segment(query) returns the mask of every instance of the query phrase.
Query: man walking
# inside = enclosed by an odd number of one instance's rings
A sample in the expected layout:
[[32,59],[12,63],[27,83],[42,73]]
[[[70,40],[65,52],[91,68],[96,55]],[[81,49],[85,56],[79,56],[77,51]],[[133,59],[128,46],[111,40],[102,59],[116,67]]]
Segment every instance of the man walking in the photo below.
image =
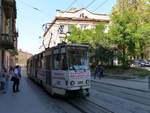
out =
[[100,80],[102,76],[103,78],[103,72],[104,70],[102,65],[97,65],[95,72],[95,74],[94,78],[95,80],[97,76],[99,78]]
[[20,78],[19,66],[17,65],[15,68],[14,72],[14,76],[15,78],[13,82],[14,82],[13,85],[13,92],[19,92],[19,86],[20,80],[21,76]]
[[97,65],[95,70],[95,74],[94,78],[95,80],[97,76],[98,78],[100,73],[100,69],[99,65]]

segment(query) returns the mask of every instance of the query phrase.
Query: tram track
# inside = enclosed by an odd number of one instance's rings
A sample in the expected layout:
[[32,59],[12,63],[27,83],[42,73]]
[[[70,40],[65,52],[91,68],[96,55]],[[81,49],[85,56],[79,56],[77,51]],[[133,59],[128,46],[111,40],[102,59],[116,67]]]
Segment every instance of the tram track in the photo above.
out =
[[[126,79],[124,80],[126,81],[131,81],[141,83],[146,83],[147,85],[148,81],[149,80],[145,80],[135,79]],[[125,79],[120,79],[118,80],[123,80]]]
[[130,87],[122,86],[110,83],[103,82],[101,81],[102,82],[92,80],[92,82],[96,83],[105,84],[106,85],[118,87],[131,90],[142,92],[150,93],[150,91],[149,90],[137,89]]
[[86,98],[83,99],[83,98],[78,99],[80,98],[76,99],[68,99],[66,100],[69,104],[73,106],[77,109],[81,111],[83,113],[116,113],[112,111],[107,108],[102,106],[91,100]]
[[[109,83],[101,82],[95,81],[91,83],[97,84],[103,86],[101,85],[105,86],[109,86],[109,89],[111,87],[124,90],[127,91],[125,92],[129,91],[133,92],[134,95],[142,95],[143,98],[143,96],[148,98],[149,100],[150,98],[150,91],[146,90],[137,89],[124,86],[117,85]],[[136,92],[136,93],[135,94],[135,92]]]
[[131,81],[140,83],[144,83],[148,84],[148,79],[147,81],[137,80],[130,79],[125,81]]
[[104,84],[99,82],[99,83],[96,82],[92,84],[93,89],[98,90],[96,91],[102,92],[116,96],[127,100],[133,101],[137,103],[144,104],[142,105],[150,106],[150,93],[146,92],[142,92],[135,90],[134,91],[130,89],[125,89],[127,88],[121,87],[119,85],[119,87],[108,84]]

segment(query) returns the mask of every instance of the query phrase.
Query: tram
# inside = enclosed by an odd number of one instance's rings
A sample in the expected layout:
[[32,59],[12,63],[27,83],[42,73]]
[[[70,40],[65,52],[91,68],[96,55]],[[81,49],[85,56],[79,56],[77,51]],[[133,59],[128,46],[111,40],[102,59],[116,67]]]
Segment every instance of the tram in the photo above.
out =
[[45,51],[35,55],[28,59],[27,64],[27,76],[40,84],[52,95],[56,94],[63,95],[82,93],[84,92],[84,94],[89,95],[89,89],[91,85],[91,75],[89,66],[88,45],[68,44],[60,44],[55,47],[45,49]]

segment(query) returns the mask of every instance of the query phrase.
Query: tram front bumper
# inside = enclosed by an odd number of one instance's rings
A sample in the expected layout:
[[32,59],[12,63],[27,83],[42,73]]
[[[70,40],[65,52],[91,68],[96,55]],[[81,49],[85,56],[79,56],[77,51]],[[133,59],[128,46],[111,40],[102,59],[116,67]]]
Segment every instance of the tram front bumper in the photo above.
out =
[[74,86],[68,87],[68,90],[79,90],[88,89],[92,86],[89,85],[85,85],[87,86]]

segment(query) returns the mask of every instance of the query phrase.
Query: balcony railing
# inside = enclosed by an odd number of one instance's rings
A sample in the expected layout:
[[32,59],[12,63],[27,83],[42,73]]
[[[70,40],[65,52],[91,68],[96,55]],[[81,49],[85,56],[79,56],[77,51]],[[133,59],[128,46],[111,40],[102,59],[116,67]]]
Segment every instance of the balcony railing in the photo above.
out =
[[4,33],[0,35],[0,47],[6,49],[15,49],[16,48],[15,45],[14,41],[15,43],[15,41],[13,36],[5,33]]

